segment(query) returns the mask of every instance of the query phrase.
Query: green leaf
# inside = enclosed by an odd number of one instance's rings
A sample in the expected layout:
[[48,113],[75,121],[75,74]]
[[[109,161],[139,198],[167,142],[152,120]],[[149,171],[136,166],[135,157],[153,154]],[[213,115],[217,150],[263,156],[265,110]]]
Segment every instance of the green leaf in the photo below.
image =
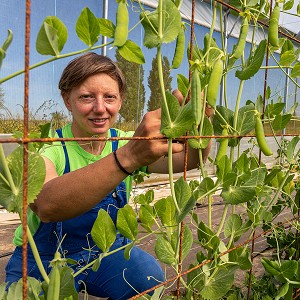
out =
[[298,136],[294,136],[296,137],[293,137],[291,141],[288,143],[287,150],[287,160],[291,162],[293,159],[297,159],[296,157],[294,158],[294,152],[296,148],[296,146],[298,143],[300,139],[300,137]]
[[292,117],[292,115],[290,114],[286,114],[284,115],[276,115],[274,119],[271,123],[273,128],[273,130],[283,130],[291,119]]
[[[10,212],[21,213],[23,206],[23,147],[19,145],[7,158],[8,165],[14,184],[16,188],[16,193],[14,193],[6,180],[0,175],[0,192],[1,190],[0,204],[5,207],[6,210]],[[40,192],[43,186],[45,178],[45,164],[43,159],[38,153],[34,152],[33,146],[31,145],[28,152],[28,191],[27,198],[28,204],[33,203],[37,196]]]
[[216,112],[213,117],[213,126],[215,135],[222,135],[222,133],[224,126],[229,125],[233,127],[234,112],[224,106],[216,106]]
[[231,214],[233,215],[230,215],[225,224],[224,229],[224,234],[226,238],[233,236],[234,238],[235,233],[239,230],[242,224],[242,220],[240,216],[236,214]]
[[139,64],[143,64],[145,63],[145,59],[142,51],[138,45],[132,41],[131,40],[127,40],[123,46],[117,48],[121,56],[128,61],[133,62]]
[[249,159],[246,154],[247,153],[242,153],[238,158],[235,163],[234,165],[237,170],[239,174],[241,174],[249,172]]
[[141,206],[139,212],[139,216],[141,223],[141,224],[148,232],[152,232],[152,230],[151,229],[155,222],[155,217],[152,206],[148,205],[149,204],[145,204]]
[[167,239],[167,238],[161,235],[161,236],[158,237],[155,244],[155,252],[157,257],[160,261],[169,265],[177,264],[176,263],[176,254],[171,244]]
[[256,187],[262,185],[265,179],[267,171],[266,168],[262,167],[259,168],[251,170],[250,176],[245,182],[243,185],[243,187],[255,188]]
[[172,233],[176,228],[177,224],[175,216],[176,210],[172,197],[166,197],[168,198],[163,198],[156,202],[154,206],[155,212],[159,217],[163,225],[166,226],[168,231]]
[[206,249],[212,250],[215,251],[218,249],[220,243],[220,239],[219,238],[205,223],[201,221],[198,225],[198,229],[197,231],[198,235],[198,239],[201,245]]
[[226,264],[226,266],[218,266],[216,271],[212,272],[212,275],[206,280],[204,285],[203,288],[200,293],[203,298],[206,299],[214,300],[221,299],[229,290],[232,286],[234,282],[234,274],[238,266],[234,265],[229,266],[231,265]]
[[178,35],[181,28],[181,17],[180,13],[178,9],[172,0],[166,0],[162,2],[162,19],[163,17],[162,34],[160,35],[158,34],[159,16],[158,8],[152,12],[146,11],[141,13],[140,18],[145,31],[144,40],[144,45],[149,48],[159,47],[163,43],[169,43],[175,40]]
[[281,102],[276,102],[278,103],[271,103],[266,106],[265,113],[269,118],[273,118],[271,117],[281,114],[283,110],[285,107],[285,103]]
[[217,166],[216,175],[218,179],[218,180],[222,182],[226,176],[226,175],[232,171],[232,166],[230,161],[227,155],[225,155],[218,161]]
[[85,7],[81,12],[81,13],[77,20],[76,25],[76,33],[80,40],[81,40],[89,47],[91,47],[98,41],[100,29],[99,21],[98,20],[88,7]]
[[5,282],[1,284],[0,287],[0,299],[2,299],[6,300],[6,293],[7,295],[6,291],[6,287],[8,283],[9,282]]
[[238,247],[229,253],[229,261],[234,262],[238,264],[241,270],[247,270],[251,269],[252,265],[250,250],[248,246],[243,246],[245,247]]
[[178,215],[177,222],[177,223],[181,223],[187,214],[191,212],[191,211],[195,205],[197,199],[193,196],[195,195],[191,195],[191,196],[181,211],[182,212]]
[[294,0],[288,0],[290,1],[286,1],[283,6],[283,10],[286,11],[292,9],[294,5]]
[[273,299],[275,300],[279,300],[286,295],[290,287],[290,284],[289,283],[285,283],[284,285],[279,288],[278,293],[277,293],[275,298]]
[[177,74],[177,86],[180,92],[181,92],[184,97],[186,97],[186,96],[188,92],[189,85],[189,81],[185,76],[181,74]]
[[196,191],[198,192],[196,194],[198,199],[203,197],[203,196],[208,194],[214,189],[215,185],[215,184],[212,178],[208,177],[205,177],[200,183]]
[[224,200],[226,203],[235,205],[237,204],[244,203],[250,201],[254,197],[256,193],[255,188],[252,188],[240,186],[234,187],[235,186],[231,186],[227,188],[224,188],[221,194],[221,196]]
[[272,275],[276,276],[280,274],[280,267],[277,261],[273,261],[269,260],[268,259],[263,257],[261,261],[262,263],[262,264],[266,270],[266,271]]
[[237,127],[238,132],[240,135],[244,135],[248,133],[253,130],[255,126],[254,117],[254,105],[250,104],[240,108],[238,112]]
[[99,34],[103,36],[110,37],[108,38],[113,38],[114,36],[115,29],[115,25],[113,24],[111,20],[106,19],[102,18],[98,18],[99,26]]
[[50,55],[55,56],[59,55],[63,48],[67,40],[68,34],[66,27],[60,19],[54,16],[49,16],[45,18],[45,19],[39,31],[36,42],[36,48],[37,52],[43,55]]
[[61,286],[60,284],[60,299],[65,299],[68,297],[73,297],[70,299],[78,299],[78,294],[75,288],[75,280],[73,274],[74,274],[74,270],[70,267],[69,266],[65,266],[60,269]]
[[300,77],[300,62],[296,62],[298,63],[295,63],[291,71],[291,72],[290,76],[294,78],[299,77]]
[[281,262],[280,270],[283,277],[290,280],[293,280],[294,277],[297,272],[298,268],[298,261],[294,260],[286,260]]
[[[208,118],[208,117],[205,116],[203,123],[203,131],[200,133],[198,129],[195,125],[193,126],[189,133],[192,136],[209,136],[213,135],[213,127],[211,123]],[[204,149],[208,146],[211,139],[212,138],[197,138],[199,139],[194,138],[193,139],[189,139],[188,142],[189,146],[194,149]]]
[[124,236],[131,240],[135,240],[138,232],[138,224],[137,220],[136,215],[132,207],[128,204],[125,205],[125,206],[119,209],[117,216],[117,228],[120,233]]
[[[191,117],[192,113],[191,103],[190,102],[185,105],[181,107],[176,97],[167,91],[166,94],[167,104],[166,108],[163,101],[162,110],[162,117],[161,132],[169,138],[177,138],[183,135],[192,127],[193,121]],[[169,120],[168,115],[169,115],[171,120]]]
[[248,80],[258,72],[262,64],[265,54],[265,53],[267,42],[266,40],[262,40],[259,44],[257,48],[254,53],[250,56],[242,69],[243,70],[237,70],[235,74],[235,76],[241,80]]
[[297,57],[294,53],[294,51],[290,50],[285,52],[280,55],[280,59],[279,64],[283,66],[290,66],[297,58]]
[[180,209],[183,208],[189,199],[191,195],[191,190],[186,180],[181,176],[175,183],[174,186],[176,198],[178,205]]
[[109,215],[104,209],[100,209],[98,213],[98,215],[96,221],[95,221],[91,231],[91,235],[93,239],[96,244],[104,253],[108,252],[110,248],[113,244],[116,238],[116,229],[114,223]]
[[[183,230],[182,241],[182,260],[184,260],[186,258],[190,251],[193,243],[193,235],[191,230],[188,225],[184,224]],[[174,232],[172,235],[172,241],[171,239],[172,244],[172,248],[175,249],[180,246],[178,244],[180,243],[179,236],[177,232]]]
[[127,245],[124,251],[124,256],[126,260],[129,260],[130,259],[130,255],[131,251],[132,250],[134,246],[134,242],[132,242],[128,244]]

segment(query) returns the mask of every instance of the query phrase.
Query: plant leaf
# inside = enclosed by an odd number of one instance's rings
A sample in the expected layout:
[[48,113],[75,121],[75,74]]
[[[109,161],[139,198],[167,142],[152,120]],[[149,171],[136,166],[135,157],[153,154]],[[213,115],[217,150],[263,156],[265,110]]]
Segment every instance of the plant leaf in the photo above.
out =
[[125,206],[119,209],[117,216],[117,228],[120,233],[131,240],[135,240],[138,232],[138,224],[137,220],[136,215],[132,207],[128,204],[125,205]]
[[300,77],[300,62],[299,62],[295,63],[295,64],[292,69],[290,76],[294,78],[299,77]]
[[[7,211],[11,212],[20,213],[23,207],[23,147],[19,145],[7,158],[8,166],[16,189],[16,193],[13,193],[12,189],[8,185],[7,181],[0,175],[0,189],[1,191],[0,204],[4,206]],[[34,148],[30,145],[28,153],[28,191],[27,198],[28,204],[33,203],[37,196],[40,192],[44,183],[45,177],[45,164],[43,159],[38,153],[34,152]]]
[[100,209],[91,231],[91,235],[93,239],[96,244],[104,253],[108,252],[110,248],[113,244],[116,238],[116,229],[114,223],[109,215],[104,209]]
[[262,64],[265,54],[265,53],[267,42],[266,40],[262,40],[259,44],[253,55],[250,56],[242,69],[243,70],[237,70],[235,74],[235,76],[241,80],[248,80],[258,72]]
[[236,186],[229,186],[228,188],[224,188],[221,194],[221,196],[224,200],[226,203],[235,205],[237,204],[244,203],[250,201],[254,197],[256,193],[255,188],[252,188],[240,186],[234,187]]
[[64,24],[56,17],[47,17],[44,21],[39,31],[36,42],[36,48],[37,52],[43,55],[50,55],[54,56],[58,56],[63,47],[67,39],[67,30]]
[[120,54],[120,55],[128,61],[133,62],[139,64],[143,64],[145,63],[145,59],[143,53],[141,49],[137,44],[130,40],[127,40],[123,46],[117,48]]
[[99,26],[99,34],[103,36],[109,37],[110,38],[114,38],[115,26],[111,20],[106,19],[102,18],[98,18]]
[[179,11],[175,4],[170,0],[164,0],[162,3],[163,25],[161,37],[158,33],[159,17],[159,13],[158,8],[152,12],[146,11],[141,13],[140,18],[145,31],[144,40],[144,45],[149,48],[159,47],[163,43],[169,43],[176,39],[178,35],[181,28],[181,16]]
[[[161,131],[166,137],[171,138],[177,138],[181,136],[187,132],[191,128],[193,123],[193,119],[191,118],[192,110],[190,101],[185,106],[181,107],[176,97],[167,91],[166,94],[167,103],[167,107],[164,105],[162,105],[162,118]],[[168,111],[171,119],[170,122],[168,116]]]
[[155,245],[155,252],[157,257],[160,261],[169,265],[175,264],[176,262],[176,255],[174,249],[173,249],[171,244],[167,239],[167,238],[161,235],[157,238]]
[[92,47],[98,40],[100,31],[100,27],[98,19],[95,16],[88,7],[85,7],[81,12],[81,13],[77,20],[76,25],[76,33],[80,40],[82,40],[88,47]]

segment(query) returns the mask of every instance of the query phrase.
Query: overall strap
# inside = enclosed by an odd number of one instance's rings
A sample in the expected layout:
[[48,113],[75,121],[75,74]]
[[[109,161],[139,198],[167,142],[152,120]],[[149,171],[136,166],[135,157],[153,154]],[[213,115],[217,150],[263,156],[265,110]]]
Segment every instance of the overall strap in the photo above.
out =
[[[64,141],[61,141],[61,143],[63,147],[65,159],[65,166],[63,174],[69,173],[70,171],[70,166],[68,153],[66,147],[66,145]],[[62,233],[62,222],[57,222],[56,225],[56,231],[58,235],[57,247],[59,246],[60,242],[62,239],[63,238]],[[62,131],[62,129],[60,128],[56,130],[57,134],[58,134],[59,138],[63,138]]]
[[[70,167],[69,158],[65,143],[64,141],[61,141],[61,143],[63,147],[65,158],[66,163],[65,164],[65,168],[63,174],[71,172],[70,171]],[[56,130],[57,134],[58,134],[59,138],[63,138],[62,131],[62,129],[60,128]]]
[[[116,151],[118,148],[118,140],[112,140],[112,151]],[[117,137],[117,132],[114,128],[110,128],[110,131],[111,137]]]

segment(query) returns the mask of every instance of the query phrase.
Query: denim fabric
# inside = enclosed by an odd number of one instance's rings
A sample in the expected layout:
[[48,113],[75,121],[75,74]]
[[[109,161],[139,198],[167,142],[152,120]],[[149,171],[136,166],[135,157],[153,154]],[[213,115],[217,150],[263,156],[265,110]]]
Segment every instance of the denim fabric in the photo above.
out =
[[[96,297],[125,300],[158,284],[164,280],[164,274],[158,262],[150,254],[135,246],[131,251],[129,260],[124,259],[124,249],[117,252],[104,258],[101,262],[99,269],[95,272],[90,269],[85,270],[75,278],[75,286],[77,291],[85,289],[88,294]],[[22,247],[17,247],[14,252],[6,267],[6,282],[12,283],[19,280],[22,276]],[[94,259],[98,253],[83,250],[66,256],[77,261],[77,265],[73,266],[75,272]],[[28,253],[28,275],[36,278],[42,281],[42,277],[37,267],[31,250],[29,248]],[[119,236],[110,250],[116,249],[129,242],[123,236]],[[44,266],[48,273],[50,272],[49,261],[53,259],[53,256],[42,256],[42,261]]]

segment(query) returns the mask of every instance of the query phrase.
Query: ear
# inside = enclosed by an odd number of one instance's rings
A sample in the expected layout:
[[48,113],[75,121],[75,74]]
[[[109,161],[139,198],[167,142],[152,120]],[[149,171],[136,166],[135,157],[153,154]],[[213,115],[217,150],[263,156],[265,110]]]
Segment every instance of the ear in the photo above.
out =
[[69,99],[69,95],[67,94],[62,94],[62,97],[65,105],[67,109],[71,112],[72,110],[71,104]]

